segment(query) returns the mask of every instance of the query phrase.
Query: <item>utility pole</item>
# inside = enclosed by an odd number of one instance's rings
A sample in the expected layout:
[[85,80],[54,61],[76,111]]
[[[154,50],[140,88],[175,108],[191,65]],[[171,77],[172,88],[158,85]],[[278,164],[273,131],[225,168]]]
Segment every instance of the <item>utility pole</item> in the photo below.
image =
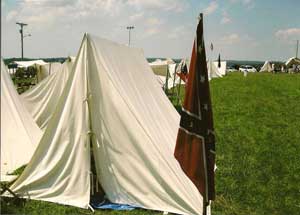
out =
[[134,28],[134,26],[127,26],[127,30],[129,30],[129,40],[128,44],[130,47],[131,37],[131,30],[135,29]]
[[25,35],[23,33],[23,27],[29,25],[25,23],[16,22],[18,23],[15,24],[20,25],[20,29],[21,28],[19,31],[21,35],[21,57],[23,61],[23,56],[24,58],[23,53],[23,39],[28,36],[31,36],[31,34]]
[[296,54],[296,59],[298,56],[298,50],[299,44],[299,40],[297,40]]

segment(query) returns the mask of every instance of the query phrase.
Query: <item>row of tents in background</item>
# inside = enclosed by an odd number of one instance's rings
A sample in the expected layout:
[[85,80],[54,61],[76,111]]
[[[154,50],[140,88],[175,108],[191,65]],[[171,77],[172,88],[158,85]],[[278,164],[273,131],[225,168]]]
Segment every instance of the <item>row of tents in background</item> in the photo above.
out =
[[[280,72],[291,73],[300,72],[300,59],[295,57],[288,59],[285,63],[265,61],[265,62],[262,66],[258,64],[254,66],[250,65],[235,65],[230,62],[224,61],[214,61],[208,60],[207,62],[208,74],[209,80],[222,77],[231,72],[258,72]],[[157,78],[157,80],[166,93],[170,93],[170,88],[173,94],[180,95],[180,88],[174,88],[180,85],[184,85],[187,78],[188,71],[189,67],[189,59],[182,59],[178,64],[171,58],[164,59],[166,60],[157,59],[149,63],[153,71]]]
[[[222,77],[226,75],[227,73],[240,71],[241,72],[247,71],[248,72],[284,72],[289,73],[300,72],[300,59],[296,57],[292,57],[284,63],[280,62],[265,61],[263,65],[259,64],[251,65],[240,65],[233,63],[230,61],[214,61],[208,60],[207,63],[209,79]],[[27,83],[22,83],[18,91],[23,92],[24,85],[30,87],[38,83],[48,76],[52,73],[60,69],[63,63],[57,61],[55,62],[46,62],[40,58],[39,60],[19,61],[11,61],[8,66],[8,71],[12,76],[14,81],[18,84],[18,79],[26,79]],[[165,59],[152,59],[149,64],[156,76],[159,83],[166,92],[174,87],[178,85],[185,84],[185,76],[188,72],[189,66],[189,59],[184,59],[175,61],[170,58]]]
[[[62,63],[57,61],[51,62],[46,62],[40,58],[39,60],[19,61],[13,61],[8,64],[8,70],[11,75],[19,93],[21,93],[35,85],[56,71],[60,70],[62,66]],[[185,84],[189,68],[189,59],[183,59],[180,61],[168,58],[166,59],[154,59],[150,60],[149,64],[156,76],[158,82],[168,96],[175,97],[179,106],[180,89],[181,90],[180,86]],[[208,60],[207,63],[208,73],[209,79],[218,78],[222,77],[231,72],[258,72],[280,72],[291,73],[300,72],[300,58],[292,57],[284,63],[280,62],[274,62],[266,61],[261,67],[261,64],[243,65],[239,65],[230,61],[214,61]],[[75,59],[74,57],[68,57],[70,58]]]

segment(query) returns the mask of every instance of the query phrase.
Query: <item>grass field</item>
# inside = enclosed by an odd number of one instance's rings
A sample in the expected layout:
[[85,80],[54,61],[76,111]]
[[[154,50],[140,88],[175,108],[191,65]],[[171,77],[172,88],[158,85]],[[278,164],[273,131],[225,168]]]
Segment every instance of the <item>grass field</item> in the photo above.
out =
[[[217,135],[217,167],[216,180],[217,200],[212,204],[213,215],[300,215],[300,75],[276,74],[249,74],[245,79],[241,74],[235,73],[220,79],[211,80],[211,91],[213,103],[215,127]],[[21,205],[7,200],[1,201],[1,213],[20,214],[92,214],[90,210],[85,210],[37,201],[26,201]],[[98,211],[94,214],[126,214],[130,215],[155,214],[159,213],[143,210],[135,210],[130,212]]]

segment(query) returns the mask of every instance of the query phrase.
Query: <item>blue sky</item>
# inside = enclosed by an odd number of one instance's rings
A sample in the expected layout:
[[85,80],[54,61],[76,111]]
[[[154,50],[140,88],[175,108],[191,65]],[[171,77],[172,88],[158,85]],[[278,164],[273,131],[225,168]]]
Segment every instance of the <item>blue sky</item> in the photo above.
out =
[[84,32],[88,32],[117,42],[126,44],[128,40],[128,32],[125,26],[132,25],[136,26],[132,33],[132,46],[143,48],[146,57],[166,57],[181,58],[190,56],[194,36],[197,23],[197,17],[200,12],[204,12],[205,22],[204,26],[206,47],[209,47],[210,43],[214,43],[214,51],[207,50],[207,56],[215,59],[220,52],[223,59],[248,60],[284,60],[295,55],[296,40],[300,38],[300,0],[169,0],[2,0],[2,15],[1,56],[6,57],[20,57],[20,42],[19,27],[14,23],[20,20],[29,24],[24,31],[33,35],[25,39],[25,57],[53,57],[75,55],[80,45]]

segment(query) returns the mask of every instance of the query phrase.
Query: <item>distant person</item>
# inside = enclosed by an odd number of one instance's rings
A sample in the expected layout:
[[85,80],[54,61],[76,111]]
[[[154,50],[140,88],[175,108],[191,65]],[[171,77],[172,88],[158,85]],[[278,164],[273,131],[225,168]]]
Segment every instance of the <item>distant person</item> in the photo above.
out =
[[274,62],[271,66],[272,72],[275,73],[275,65]]
[[244,77],[247,77],[248,70],[246,68],[244,71]]

